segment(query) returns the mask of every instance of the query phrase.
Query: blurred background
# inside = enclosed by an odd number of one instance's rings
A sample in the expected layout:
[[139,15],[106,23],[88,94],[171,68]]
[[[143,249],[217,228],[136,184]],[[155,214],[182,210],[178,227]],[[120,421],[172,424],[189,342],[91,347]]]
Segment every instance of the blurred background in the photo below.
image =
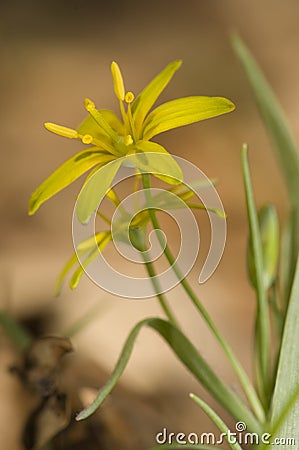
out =
[[[117,61],[122,69],[127,90],[137,93],[172,60],[182,59],[184,63],[159,101],[187,95],[218,95],[230,98],[238,106],[232,114],[197,124],[158,136],[157,140],[171,152],[193,162],[210,177],[219,179],[217,187],[228,216],[228,236],[225,252],[218,270],[206,284],[199,286],[197,281],[201,260],[195,265],[190,278],[204,304],[248,371],[251,372],[251,352],[253,341],[254,296],[247,280],[245,259],[247,227],[240,159],[242,142],[248,142],[252,174],[258,207],[269,200],[277,205],[282,224],[287,210],[285,191],[269,141],[259,117],[243,72],[230,46],[230,32],[239,32],[259,62],[282,105],[297,142],[299,136],[297,87],[299,76],[298,44],[299,40],[299,3],[295,0],[234,1],[170,0],[148,2],[138,1],[53,0],[49,2],[2,0],[0,8],[1,96],[1,176],[1,219],[0,252],[1,308],[18,318],[25,319],[40,314],[47,316],[43,333],[63,334],[73,322],[96,304],[100,304],[100,312],[92,322],[74,338],[75,350],[110,372],[129,331],[137,321],[147,316],[161,314],[155,299],[134,301],[115,297],[102,291],[85,277],[73,293],[66,284],[59,299],[53,296],[53,288],[56,276],[72,252],[71,221],[75,198],[82,179],[49,201],[32,217],[27,216],[27,205],[32,191],[61,163],[82,147],[79,143],[55,136],[43,129],[43,122],[50,121],[75,128],[85,116],[83,99],[90,96],[100,108],[116,109],[117,105],[113,91],[110,72],[111,60]],[[209,431],[210,424],[188,398],[190,390],[202,396],[202,391],[159,338],[152,331],[144,330],[139,337],[130,363],[122,379],[126,387],[144,395],[160,398],[160,409],[166,420],[173,419],[179,431]],[[188,334],[218,373],[232,386],[237,388],[230,370],[218,347],[179,287],[169,293],[169,297]],[[4,417],[0,422],[0,440],[4,439],[3,449],[18,449],[16,433],[6,425],[20,408],[13,402],[20,396],[16,383],[5,370],[14,357],[2,340],[1,357],[0,411]]]

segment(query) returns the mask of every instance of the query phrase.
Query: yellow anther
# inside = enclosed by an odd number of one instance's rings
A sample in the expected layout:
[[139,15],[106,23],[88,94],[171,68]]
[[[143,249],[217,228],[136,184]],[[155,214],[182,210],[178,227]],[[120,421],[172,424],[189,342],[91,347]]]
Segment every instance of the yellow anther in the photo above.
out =
[[124,144],[127,146],[131,145],[133,142],[132,136],[130,135],[126,135],[128,136],[125,136],[124,140]]
[[95,109],[95,105],[93,101],[87,98],[84,100],[84,104],[87,111],[89,112],[94,109]]
[[129,91],[129,92],[126,93],[125,98],[126,103],[130,104],[131,103],[134,101],[134,97],[135,98],[133,93]]
[[61,136],[66,137],[71,139],[76,138],[78,138],[78,134],[77,131],[63,126],[58,125],[53,123],[48,122],[44,124],[44,125],[47,130]]
[[93,137],[90,135],[87,134],[83,136],[82,139],[82,143],[87,144],[91,144],[93,140]]
[[123,101],[125,97],[125,93],[124,84],[121,72],[119,67],[117,63],[116,62],[112,62],[111,67],[112,79],[113,77],[114,90],[116,95],[119,100]]

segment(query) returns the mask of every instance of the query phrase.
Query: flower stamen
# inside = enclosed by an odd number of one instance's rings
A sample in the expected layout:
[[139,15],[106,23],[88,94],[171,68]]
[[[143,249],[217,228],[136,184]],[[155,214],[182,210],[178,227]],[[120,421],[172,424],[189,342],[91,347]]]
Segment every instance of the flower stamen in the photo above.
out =
[[114,90],[117,98],[121,101],[123,101],[125,97],[125,91],[123,79],[120,69],[117,63],[116,62],[112,62],[111,66],[112,78],[113,78]]
[[132,114],[131,108],[131,104],[134,100],[134,94],[130,91],[126,93],[125,97],[125,101],[127,104],[127,116],[131,134],[133,137],[133,141],[136,141],[135,131],[134,128]]
[[125,100],[127,104],[131,104],[134,100],[135,96],[134,95],[130,90],[129,92],[127,92],[125,96]]
[[104,118],[100,111],[96,109],[95,105],[93,101],[87,98],[84,100],[84,104],[86,109],[95,121],[102,129],[113,141],[117,143],[119,140],[117,133],[115,132]]
[[47,130],[53,133],[61,136],[64,137],[72,139],[77,139],[80,137],[79,136],[76,130],[66,127],[52,123],[48,122],[47,122],[43,124]]
[[133,144],[133,140],[131,135],[129,133],[126,137],[125,135],[124,142],[125,146],[129,146],[129,145]]
[[91,135],[87,134],[83,136],[81,140],[82,140],[82,143],[87,144],[91,144],[93,141],[93,137]]

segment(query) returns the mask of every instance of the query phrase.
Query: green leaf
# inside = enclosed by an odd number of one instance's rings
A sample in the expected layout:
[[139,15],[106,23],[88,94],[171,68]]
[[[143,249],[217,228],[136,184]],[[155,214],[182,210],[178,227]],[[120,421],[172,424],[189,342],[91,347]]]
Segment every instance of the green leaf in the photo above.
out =
[[140,130],[141,132],[143,122],[147,114],[156,101],[159,96],[166,87],[172,78],[176,71],[181,67],[182,61],[175,61],[171,63],[148,84],[138,96],[132,105],[133,119],[135,127],[139,136]]
[[[285,419],[279,429],[279,436],[287,438],[294,438],[297,444],[299,441],[299,429],[298,425],[299,411],[298,391],[299,383],[299,329],[298,325],[299,321],[299,256],[298,258],[297,265],[288,308],[284,329],[279,361],[275,387],[272,403],[272,415],[271,419],[272,425],[279,420],[286,407],[295,394],[295,397],[291,407]],[[279,446],[275,445],[273,448],[278,450]]]
[[218,428],[224,435],[229,445],[232,450],[242,450],[242,449],[238,443],[238,442],[233,443],[227,438],[230,434],[230,430],[228,427],[215,411],[205,402],[197,396],[194,394],[190,394],[190,398],[194,400],[197,405],[202,409],[215,424]]
[[29,215],[33,215],[44,202],[69,185],[94,166],[97,165],[103,165],[115,158],[110,154],[99,151],[95,146],[82,151],[73,156],[56,169],[33,193],[31,196],[29,204]]
[[118,361],[113,372],[105,385],[99,392],[92,404],[78,414],[76,420],[81,420],[91,416],[102,403],[112,390],[125,369],[131,355],[135,341],[140,331],[144,326],[148,326],[158,332],[169,345],[180,360],[186,367],[204,386],[233,416],[239,420],[244,420],[250,430],[260,432],[260,425],[252,414],[238,396],[224,384],[212,370],[193,345],[183,333],[176,327],[169,322],[158,318],[148,318],[138,323],[133,329],[129,335],[125,343]]
[[268,131],[273,143],[289,194],[290,199],[295,205],[299,205],[299,198],[298,194],[299,190],[299,160],[294,139],[285,120],[284,114],[274,94],[257,64],[247,48],[239,36],[235,35],[231,38],[234,49],[242,64],[249,81],[257,104]]
[[247,155],[247,146],[244,144],[242,151],[242,162],[245,191],[250,235],[250,239],[252,246],[252,255],[256,278],[257,307],[256,330],[258,365],[258,372],[261,383],[261,395],[264,404],[267,405],[269,399],[270,375],[270,329],[268,305],[263,275],[264,274],[263,251],[262,242],[255,204]]
[[292,238],[291,219],[290,215],[284,226],[282,234],[281,245],[281,249],[279,269],[279,281],[281,289],[281,292],[283,300],[283,308],[286,308],[288,303],[288,299],[290,291],[290,285],[289,287],[290,279],[290,275],[292,271],[291,263],[292,253]]
[[225,98],[219,97],[194,96],[176,99],[163,104],[154,109],[147,117],[144,124],[143,139],[148,140],[154,136],[163,132],[200,121],[206,119],[218,116],[234,110],[235,106],[231,101]]
[[81,223],[86,223],[89,219],[92,213],[95,211],[110,187],[113,180],[123,161],[123,157],[118,159],[114,159],[101,167],[92,175],[84,185],[79,194],[76,206],[76,212],[78,219]]
[[287,190],[291,207],[291,227],[292,241],[291,270],[289,276],[288,287],[289,291],[294,273],[299,247],[299,179],[299,158],[294,139],[289,129],[282,110],[264,76],[248,49],[238,35],[232,35],[232,42],[234,49],[245,71],[254,95],[254,97],[268,132],[273,143],[273,148],[277,157]]
[[134,163],[138,168],[145,172],[149,172],[167,182],[175,185],[180,184],[183,180],[183,174],[181,168],[173,157],[160,145],[156,143],[148,141],[141,141],[137,141],[136,148],[144,153],[138,153],[129,157],[130,161]]

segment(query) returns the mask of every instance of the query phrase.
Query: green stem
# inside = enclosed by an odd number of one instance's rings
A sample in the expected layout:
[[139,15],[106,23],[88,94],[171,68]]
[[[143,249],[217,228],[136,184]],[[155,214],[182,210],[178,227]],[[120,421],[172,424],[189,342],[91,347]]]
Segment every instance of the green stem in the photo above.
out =
[[262,391],[261,396],[266,407],[268,406],[271,392],[270,389],[271,385],[270,380],[270,328],[269,307],[263,278],[264,274],[263,252],[259,224],[255,204],[248,161],[247,154],[247,147],[245,144],[242,149],[242,162],[247,208],[250,233],[256,277],[257,314],[256,315],[256,333],[258,357],[258,368]]
[[140,228],[131,229],[131,236],[134,235],[134,243],[141,252],[146,268],[148,274],[155,291],[158,300],[161,307],[169,321],[178,328],[180,327],[163,293],[161,293],[161,288],[158,280],[156,274],[154,267],[146,251],[145,235]]
[[[167,244],[160,233],[157,234],[160,245],[164,247],[164,253],[169,263],[185,291],[196,308],[219,343],[227,357],[252,407],[259,421],[263,423],[265,419],[265,413],[261,403],[246,373],[229,345],[221,334],[208,313],[203,306],[187,280],[183,275],[176,264],[173,256]],[[151,205],[150,179],[149,174],[142,174],[143,184],[145,191],[146,201]],[[161,229],[154,209],[149,207],[149,215],[154,229]]]
[[238,442],[231,442],[229,438],[229,433],[230,431],[228,427],[215,411],[205,402],[193,393],[190,393],[190,397],[208,416],[215,424],[221,432],[227,441],[229,445],[232,450],[242,450]]

